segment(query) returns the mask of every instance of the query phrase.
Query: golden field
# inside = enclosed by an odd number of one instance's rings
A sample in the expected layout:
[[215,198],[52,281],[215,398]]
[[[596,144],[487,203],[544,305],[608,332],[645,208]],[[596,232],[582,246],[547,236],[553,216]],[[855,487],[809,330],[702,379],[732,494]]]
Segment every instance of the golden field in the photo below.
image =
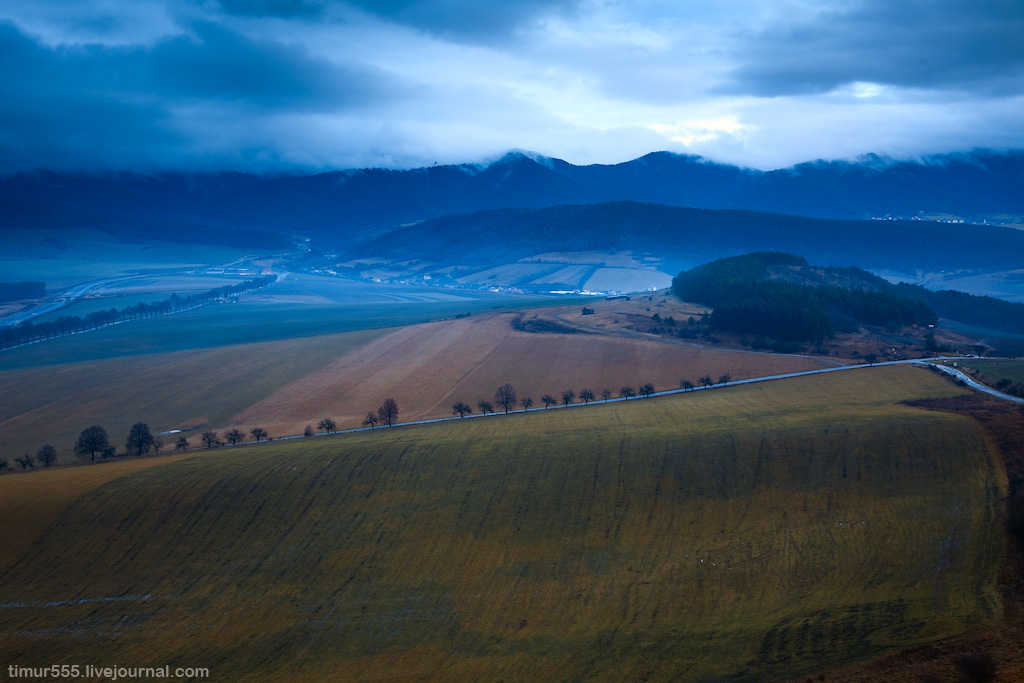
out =
[[[154,465],[86,486],[65,473],[104,471],[118,463],[0,477],[0,500],[20,499],[0,531],[0,547],[24,548],[0,576],[0,644],[8,662],[25,666],[61,663],[210,667],[215,680],[642,680],[764,679],[811,674],[894,648],[934,640],[989,622],[999,609],[992,587],[1004,536],[996,520],[1006,478],[982,429],[970,419],[903,406],[899,401],[955,395],[957,388],[919,368],[884,367],[597,406],[464,420],[136,461]],[[55,520],[29,537],[17,527],[19,518]],[[488,368],[486,354],[471,367]],[[529,379],[504,379],[530,388]],[[511,334],[495,345],[518,343]]]

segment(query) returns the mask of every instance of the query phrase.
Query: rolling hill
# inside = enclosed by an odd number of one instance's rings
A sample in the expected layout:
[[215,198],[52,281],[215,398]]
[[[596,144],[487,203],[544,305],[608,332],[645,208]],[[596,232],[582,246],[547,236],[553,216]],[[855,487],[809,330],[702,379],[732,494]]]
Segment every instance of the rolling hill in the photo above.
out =
[[919,221],[843,221],[744,211],[695,209],[631,202],[613,202],[597,204],[571,205],[539,209],[504,209],[445,217],[401,228],[345,251],[341,258],[352,259],[379,257],[395,260],[414,259],[439,266],[459,265],[480,266],[508,263],[546,252],[630,252],[657,256],[664,272],[673,272],[719,258],[755,251],[788,251],[825,265],[855,265],[870,269],[888,269],[906,272],[917,270],[1016,270],[1024,260],[1024,231],[998,226],[970,226]]
[[20,548],[0,573],[0,647],[20,667],[55,664],[209,667],[214,680],[417,678],[423,680],[572,679],[639,680],[705,679],[756,680],[814,674],[894,648],[932,641],[990,622],[997,612],[993,583],[1002,542],[996,515],[1005,483],[982,430],[968,419],[899,405],[900,400],[957,394],[952,386],[919,368],[874,368],[851,373],[584,408],[505,416],[208,452],[131,471],[114,468],[110,479],[68,480],[61,469],[0,478],[0,502],[30,479],[50,482],[45,495],[18,498],[17,516],[58,520],[11,545],[27,532],[5,516],[0,547]]

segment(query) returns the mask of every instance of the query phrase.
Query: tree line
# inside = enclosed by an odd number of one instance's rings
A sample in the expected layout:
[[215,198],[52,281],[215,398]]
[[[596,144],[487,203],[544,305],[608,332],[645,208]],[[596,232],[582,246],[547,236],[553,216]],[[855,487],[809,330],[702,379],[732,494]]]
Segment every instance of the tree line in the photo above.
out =
[[[621,387],[616,394],[606,388],[597,393],[588,388],[581,389],[578,394],[572,388],[562,391],[559,398],[550,394],[543,394],[540,399],[546,409],[560,404],[566,406],[581,402],[586,405],[599,399],[607,402],[616,396],[622,399],[653,396],[657,391],[651,382],[635,387],[628,385]],[[73,448],[74,454],[84,462],[92,462],[120,457],[105,428],[99,425],[92,425],[81,432]],[[507,383],[498,387],[492,400],[482,399],[476,403],[481,414],[494,414],[499,408],[506,413],[515,412],[518,407],[527,412],[534,406],[534,398],[527,396],[520,397],[512,384]],[[161,435],[152,433],[147,423],[137,421],[129,430],[122,455],[135,456],[160,453],[166,445]],[[221,433],[211,430],[201,432],[198,442],[207,449],[244,443],[247,435],[255,442],[273,440],[263,427],[257,426],[249,429],[247,434],[238,428],[232,428]],[[362,423],[363,428],[375,429],[378,425],[391,427],[398,423],[399,408],[396,400],[389,397],[374,411],[368,412]],[[49,443],[39,449],[34,457],[28,453],[14,460],[21,470],[33,469],[37,464],[47,468],[58,463],[57,450]],[[334,418],[324,417],[318,423],[315,430],[311,423],[305,426],[303,437],[315,436],[317,430],[329,435],[340,431]],[[473,413],[473,408],[463,400],[452,405],[452,414],[464,417]],[[183,452],[195,447],[183,433],[175,439],[174,450]],[[717,383],[708,374],[698,380],[699,384],[709,387]],[[680,379],[679,388],[688,391],[696,388],[692,381]],[[13,469],[5,458],[0,458],[0,473]],[[726,373],[716,381],[725,386],[732,378]]]
[[218,300],[232,297],[268,286],[277,280],[277,276],[272,274],[233,285],[227,285],[199,293],[180,296],[176,293],[162,301],[150,303],[143,302],[119,309],[114,308],[92,312],[83,316],[63,316],[54,320],[37,323],[29,321],[13,326],[0,327],[0,349],[7,349],[19,345],[95,329],[118,322],[142,318],[148,318],[180,312],[208,304]]

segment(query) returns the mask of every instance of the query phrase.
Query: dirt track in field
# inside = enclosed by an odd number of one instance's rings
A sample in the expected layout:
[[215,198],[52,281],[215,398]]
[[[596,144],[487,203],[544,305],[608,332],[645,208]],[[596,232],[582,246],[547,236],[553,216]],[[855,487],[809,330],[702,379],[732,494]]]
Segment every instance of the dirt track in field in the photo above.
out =
[[538,408],[544,393],[559,399],[563,390],[590,388],[598,397],[605,387],[617,395],[621,387],[652,383],[659,391],[678,387],[683,378],[695,383],[705,373],[717,380],[724,373],[739,378],[824,367],[830,363],[812,358],[746,353],[683,345],[664,341],[595,334],[530,333],[515,330],[512,325],[518,314],[499,314],[404,327],[338,357],[335,361],[291,383],[237,415],[232,423],[243,426],[262,425],[276,436],[302,433],[304,426],[331,416],[342,429],[360,426],[364,416],[389,396],[399,402],[400,422],[449,416],[454,401],[468,402],[476,412],[480,399],[491,401],[497,387],[507,382],[514,386],[520,398],[530,396]]

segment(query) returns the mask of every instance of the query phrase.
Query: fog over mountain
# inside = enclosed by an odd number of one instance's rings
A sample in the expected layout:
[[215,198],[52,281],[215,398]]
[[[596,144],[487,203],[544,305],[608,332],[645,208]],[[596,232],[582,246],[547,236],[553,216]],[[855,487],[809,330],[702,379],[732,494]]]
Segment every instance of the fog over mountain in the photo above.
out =
[[321,241],[343,244],[369,239],[398,226],[448,215],[503,208],[532,208],[626,200],[694,208],[748,210],[838,219],[947,214],[980,221],[1013,222],[1012,216],[1024,214],[1024,152],[976,151],[903,163],[869,155],[857,162],[817,161],[782,170],[766,172],[713,163],[697,157],[658,152],[622,164],[577,166],[558,160],[520,152],[511,153],[488,165],[439,165],[409,170],[359,169],[316,174],[268,177],[237,173],[199,174],[15,174],[0,181],[0,220],[3,228],[105,226],[147,234],[168,230],[168,224],[188,224],[313,236]]

